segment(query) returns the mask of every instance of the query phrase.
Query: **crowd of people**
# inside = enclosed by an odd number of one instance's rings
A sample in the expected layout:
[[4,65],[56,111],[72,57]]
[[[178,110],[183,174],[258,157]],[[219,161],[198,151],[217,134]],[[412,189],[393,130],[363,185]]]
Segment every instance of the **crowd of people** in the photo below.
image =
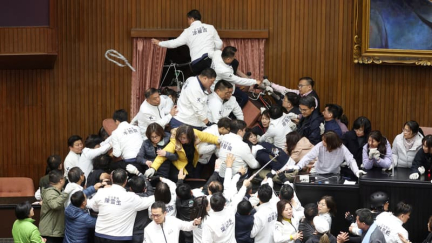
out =
[[[410,168],[412,172],[409,178],[415,180],[432,169],[432,135],[424,136],[417,122],[408,120],[403,126],[402,133],[396,136],[392,146],[379,130],[373,130],[368,118],[362,116],[355,119],[350,131],[341,106],[334,104],[321,105],[318,95],[314,89],[315,81],[309,77],[299,78],[298,89],[290,89],[268,81],[251,79],[238,70],[235,47],[229,46],[222,49],[222,42],[213,26],[201,22],[201,15],[196,9],[187,14],[189,26],[177,39],[167,41],[151,40],[160,47],[174,48],[185,44],[189,46],[191,58],[191,68],[195,75],[187,79],[179,95],[168,88],[161,94],[157,88],[145,90],[145,100],[129,124],[126,110],[116,110],[112,117],[116,127],[110,135],[103,128],[98,135],[90,135],[84,140],[78,135],[70,136],[67,142],[70,152],[63,161],[57,154],[47,158],[47,174],[41,178],[36,196],[42,202],[39,228],[32,224],[33,208],[28,202],[18,205],[16,209],[17,220],[13,227],[13,237],[18,242],[89,242],[207,242],[254,242],[258,243],[281,242],[345,242],[357,234],[360,242],[408,242],[409,236],[402,226],[409,219],[412,207],[400,201],[394,212],[383,212],[388,199],[373,207],[378,213],[365,208],[357,210],[355,219],[350,229],[334,236],[330,233],[333,218],[339,217],[332,195],[325,196],[317,203],[299,202],[292,184],[293,179],[298,173],[337,174],[342,173],[354,180],[373,167],[388,169],[395,167]],[[257,124],[249,128],[245,122],[242,108],[245,103],[245,92],[237,86],[255,86],[277,92],[281,97],[280,102],[263,111]],[[203,188],[193,188],[185,181],[189,178],[200,178],[209,167],[212,173]],[[255,191],[251,184],[254,178],[260,178],[261,183]],[[277,194],[273,188],[274,182],[283,185]]]

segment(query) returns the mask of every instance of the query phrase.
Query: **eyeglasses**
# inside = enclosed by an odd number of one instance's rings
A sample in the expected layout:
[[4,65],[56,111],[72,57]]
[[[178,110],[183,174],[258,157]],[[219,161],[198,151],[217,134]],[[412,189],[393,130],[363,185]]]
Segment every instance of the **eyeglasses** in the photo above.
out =
[[412,131],[404,128],[403,127],[402,132],[410,134],[411,132],[412,134]]
[[311,109],[299,109],[301,113],[304,113],[310,110]]
[[162,214],[151,214],[151,217],[154,218],[158,218],[162,216]]

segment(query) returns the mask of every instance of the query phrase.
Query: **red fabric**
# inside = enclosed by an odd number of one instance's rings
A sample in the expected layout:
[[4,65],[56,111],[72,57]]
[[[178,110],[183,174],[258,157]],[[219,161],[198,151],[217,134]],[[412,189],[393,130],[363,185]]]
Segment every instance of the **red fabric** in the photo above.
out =
[[131,118],[135,116],[139,110],[141,103],[145,100],[144,93],[146,89],[153,87],[158,89],[160,81],[167,49],[156,46],[151,43],[151,38],[134,38],[133,43],[134,48],[133,51],[133,59],[132,64],[136,71],[132,73],[131,98],[131,108],[130,112]]
[[229,46],[233,46],[237,48],[236,58],[239,62],[239,70],[246,74],[249,70],[253,75],[250,77],[261,80],[264,75],[264,61],[265,39],[223,39],[223,47]]

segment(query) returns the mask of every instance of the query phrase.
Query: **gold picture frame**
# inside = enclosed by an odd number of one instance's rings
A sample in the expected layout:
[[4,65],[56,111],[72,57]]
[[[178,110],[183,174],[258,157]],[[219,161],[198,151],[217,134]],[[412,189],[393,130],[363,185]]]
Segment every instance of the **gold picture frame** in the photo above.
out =
[[[432,66],[432,50],[395,49],[385,48],[370,48],[370,30],[371,8],[371,1],[378,1],[376,0],[354,0],[354,36],[353,59],[354,63],[363,64],[385,64],[408,65],[428,66]],[[430,39],[431,43],[432,39]]]

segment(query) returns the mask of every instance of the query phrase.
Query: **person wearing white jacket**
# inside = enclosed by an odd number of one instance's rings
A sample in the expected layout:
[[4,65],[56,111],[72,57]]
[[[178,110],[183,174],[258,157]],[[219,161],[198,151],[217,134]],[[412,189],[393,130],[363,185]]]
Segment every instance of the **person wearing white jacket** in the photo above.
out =
[[215,71],[217,75],[215,83],[211,88],[213,92],[215,88],[215,84],[220,80],[224,80],[232,83],[235,87],[235,85],[246,86],[252,86],[256,84],[260,85],[262,81],[253,79],[240,77],[234,74],[233,68],[230,64],[235,60],[236,56],[237,49],[232,46],[226,46],[222,51],[218,50],[211,55],[209,55],[212,60],[212,64],[211,66]]
[[[197,146],[198,152],[200,155],[198,162],[202,164],[208,164],[209,160],[210,160],[212,155],[214,154],[218,154],[219,150],[216,146],[215,144],[206,143],[202,142],[204,143],[199,143]],[[204,129],[203,132],[212,134],[213,135],[220,137],[222,135],[228,134],[230,130],[230,126],[231,120],[230,118],[224,117],[219,120],[218,123]]]
[[277,203],[277,210],[278,214],[277,221],[275,225],[274,234],[273,238],[275,243],[289,243],[294,242],[298,239],[302,240],[303,236],[302,232],[298,232],[299,219],[293,216],[293,210],[292,206],[287,200],[282,200]]
[[383,234],[387,243],[402,243],[402,241],[398,235],[398,234],[402,234],[403,238],[408,239],[408,232],[402,225],[406,223],[409,220],[412,209],[411,205],[407,204],[403,202],[399,202],[396,207],[393,213],[389,212],[383,212],[378,215],[375,222]]
[[96,157],[103,154],[107,153],[111,148],[111,137],[109,137],[104,141],[97,135],[89,135],[86,139],[85,143],[85,147],[82,151],[81,156],[79,162],[77,166],[84,172],[85,178],[88,178],[88,176],[93,169],[93,164],[92,160]]
[[168,104],[162,104],[161,101],[160,95],[158,90],[154,88],[149,88],[151,89],[146,90],[144,94],[146,99],[141,105],[139,111],[136,116],[132,119],[131,124],[137,124],[140,129],[140,133],[144,140],[147,139],[145,134],[148,126],[152,123],[157,123],[164,128],[169,123],[172,118],[177,112],[176,106],[172,106],[168,114],[165,114],[164,107]]
[[205,24],[201,22],[201,13],[197,10],[191,10],[187,15],[187,19],[189,27],[185,29],[179,37],[175,39],[166,41],[160,41],[156,39],[152,39],[152,43],[161,47],[170,48],[176,48],[183,45],[187,45],[189,47],[191,60],[191,69],[197,76],[204,68],[210,67],[211,61],[208,57],[216,50],[221,50],[223,43],[213,25]]
[[392,154],[394,166],[407,168],[411,168],[414,158],[416,154],[422,147],[422,143],[423,135],[419,131],[419,124],[414,121],[409,121],[404,124],[404,127],[402,133],[397,135],[393,141]]
[[[235,188],[236,193],[232,198],[231,203],[227,206],[225,206],[227,201],[226,196],[219,192],[212,195],[210,202],[212,210],[203,225],[202,238],[202,243],[235,243],[235,214],[237,210],[237,205],[243,198],[246,192],[246,187],[250,184],[250,180],[244,180],[243,185],[239,191],[237,192],[235,183],[224,182],[224,186],[230,186]],[[229,175],[231,168],[234,161],[234,157],[230,154],[227,158],[226,162],[227,166],[226,170]],[[224,180],[230,181],[230,177]],[[231,190],[225,188],[224,192],[226,195],[225,190]]]
[[69,169],[70,169],[78,165],[82,151],[84,146],[83,145],[82,138],[77,135],[73,135],[68,138],[68,146],[70,150],[64,161],[64,167],[63,165],[64,171],[64,175],[65,179],[68,179],[67,176]]
[[275,195],[271,186],[270,182],[272,182],[272,178],[266,178],[269,182],[260,186],[257,193],[260,204],[254,216],[254,224],[251,233],[250,237],[255,239],[255,243],[274,243],[274,232],[275,226],[278,216],[276,205],[278,199]]
[[206,92],[213,83],[216,77],[216,74],[214,70],[210,68],[207,68],[202,71],[200,75],[191,77],[187,79],[182,89],[181,95],[177,102],[178,112],[172,120],[170,124],[172,128],[176,128],[183,124],[186,124],[192,126],[197,129],[202,130],[203,127],[211,125],[208,118],[208,109],[207,104],[208,96]]
[[138,153],[141,147],[143,140],[139,131],[139,128],[128,123],[127,120],[127,112],[122,109],[120,110],[116,110],[113,115],[113,119],[117,125],[117,128],[112,132],[111,139],[113,151],[113,156],[117,157],[121,157],[125,162],[135,162]]
[[220,165],[219,174],[220,177],[225,177],[226,164],[225,160],[230,153],[234,155],[235,159],[234,163],[232,167],[232,175],[236,174],[242,167],[247,168],[256,169],[260,167],[260,163],[256,160],[249,147],[244,141],[243,143],[243,137],[245,133],[246,127],[246,123],[240,120],[236,120],[231,122],[230,133],[223,136],[220,143],[219,159],[224,162]]
[[153,220],[144,230],[144,239],[143,243],[170,243],[179,241],[179,234],[180,230],[185,231],[192,231],[197,225],[201,224],[201,218],[197,218],[189,222],[178,219],[172,216],[165,216],[167,215],[165,204],[162,202],[158,201],[153,203],[151,207],[151,216]]
[[270,116],[270,122],[268,130],[260,137],[259,142],[264,142],[270,138],[274,141],[273,144],[278,147],[286,151],[287,147],[286,142],[286,135],[292,131],[296,128],[296,124],[292,122],[290,117],[288,114],[284,114],[281,106],[277,105],[272,105],[269,110]]
[[127,182],[127,172],[122,169],[117,169],[112,172],[112,176],[113,186],[101,189],[97,192],[93,198],[88,200],[87,207],[92,209],[98,213],[95,230],[95,237],[101,238],[99,242],[104,242],[105,239],[115,241],[128,241],[132,240],[134,223],[137,212],[149,208],[154,201],[154,196],[146,197],[141,197],[132,192],[127,192],[124,187]]
[[232,96],[233,86],[232,84],[224,80],[219,80],[216,85],[213,93],[209,95],[208,104],[209,110],[208,117],[211,122],[216,123],[223,117],[227,117],[230,115],[231,111],[238,120],[244,120],[243,112],[236,100],[235,97]]

